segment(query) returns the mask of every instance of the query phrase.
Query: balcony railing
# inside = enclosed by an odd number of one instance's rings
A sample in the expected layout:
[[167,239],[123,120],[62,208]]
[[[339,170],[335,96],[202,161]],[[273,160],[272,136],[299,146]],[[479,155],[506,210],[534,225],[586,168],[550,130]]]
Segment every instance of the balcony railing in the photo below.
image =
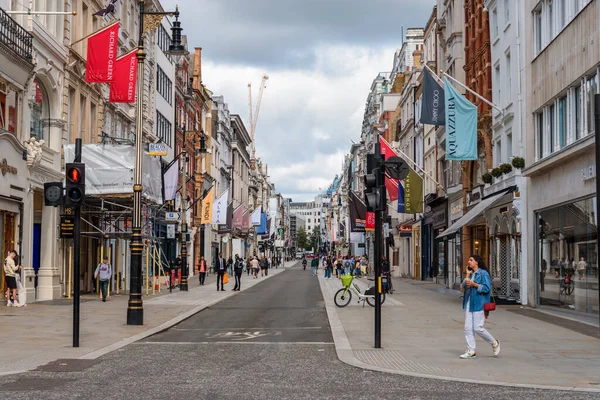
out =
[[30,62],[32,61],[32,35],[28,32],[14,20],[0,7],[0,42],[16,53],[24,59]]

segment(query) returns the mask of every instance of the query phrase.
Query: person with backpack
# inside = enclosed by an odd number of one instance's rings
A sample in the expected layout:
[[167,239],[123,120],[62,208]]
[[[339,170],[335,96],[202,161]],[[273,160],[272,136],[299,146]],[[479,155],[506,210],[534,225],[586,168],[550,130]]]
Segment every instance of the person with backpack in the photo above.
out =
[[351,273],[351,262],[348,255],[347,257],[346,255],[344,263],[344,274],[347,275]]
[[236,291],[240,291],[241,287],[241,277],[244,269],[243,260],[239,258],[238,254],[235,255],[234,267],[235,281],[235,285],[233,289],[231,290]]
[[99,282],[102,295],[102,302],[106,302],[107,295],[108,289],[108,283],[112,276],[112,267],[108,261],[108,257],[109,256],[105,255],[102,262],[98,265],[94,273],[94,279],[99,278]]

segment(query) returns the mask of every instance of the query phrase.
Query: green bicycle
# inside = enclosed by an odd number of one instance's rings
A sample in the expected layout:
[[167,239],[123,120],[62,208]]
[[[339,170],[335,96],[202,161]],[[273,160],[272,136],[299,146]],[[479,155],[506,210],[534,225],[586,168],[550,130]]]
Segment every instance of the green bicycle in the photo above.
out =
[[[364,306],[365,300],[371,307],[375,307],[375,286],[369,287],[363,294],[354,281],[354,276],[348,275],[342,275],[341,280],[344,287],[336,292],[334,296],[334,303],[340,308],[348,305],[352,299],[352,291],[358,296],[358,303],[362,301]],[[381,304],[385,303],[385,293],[381,293]],[[368,280],[374,281],[374,279],[370,279]]]

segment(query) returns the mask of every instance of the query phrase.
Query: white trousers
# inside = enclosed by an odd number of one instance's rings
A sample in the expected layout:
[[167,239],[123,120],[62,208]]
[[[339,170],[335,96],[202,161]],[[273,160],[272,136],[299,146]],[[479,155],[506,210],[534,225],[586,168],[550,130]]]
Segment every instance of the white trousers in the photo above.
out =
[[491,334],[484,328],[484,324],[485,318],[484,311],[474,312],[469,312],[469,304],[467,301],[467,305],[465,315],[465,319],[464,332],[468,350],[474,352],[476,348],[476,344],[474,334],[475,332],[489,344],[494,344],[495,340]]

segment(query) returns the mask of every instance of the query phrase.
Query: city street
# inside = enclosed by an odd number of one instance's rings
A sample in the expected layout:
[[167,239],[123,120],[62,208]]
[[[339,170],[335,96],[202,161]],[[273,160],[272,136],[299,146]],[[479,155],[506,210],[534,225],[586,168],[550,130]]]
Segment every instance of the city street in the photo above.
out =
[[[28,399],[33,398],[56,399],[70,398],[93,399],[142,398],[185,398],[222,399],[257,398],[300,399],[342,398],[355,399],[379,398],[460,399],[471,397],[501,399],[525,398],[530,399],[554,398],[569,399],[597,398],[597,393],[562,392],[470,384],[427,379],[369,371],[347,365],[338,360],[319,283],[308,270],[304,271],[297,265],[224,300],[163,332],[126,346],[97,359],[65,360],[48,364],[30,372],[0,377],[0,399]],[[373,312],[371,308],[364,308],[365,313]]]

